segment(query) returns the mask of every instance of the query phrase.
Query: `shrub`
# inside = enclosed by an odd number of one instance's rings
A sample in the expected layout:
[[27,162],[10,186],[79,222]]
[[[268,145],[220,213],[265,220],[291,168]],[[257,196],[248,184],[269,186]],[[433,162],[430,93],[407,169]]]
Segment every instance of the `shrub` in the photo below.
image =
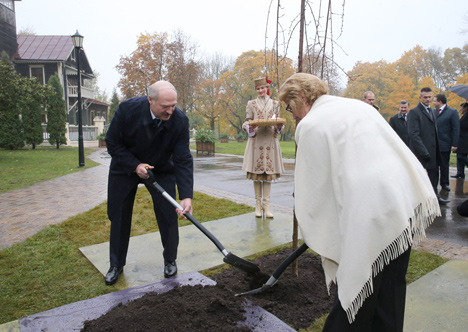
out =
[[198,142],[215,143],[216,141],[216,137],[215,133],[211,130],[207,129],[201,129],[197,131],[195,135],[195,141]]

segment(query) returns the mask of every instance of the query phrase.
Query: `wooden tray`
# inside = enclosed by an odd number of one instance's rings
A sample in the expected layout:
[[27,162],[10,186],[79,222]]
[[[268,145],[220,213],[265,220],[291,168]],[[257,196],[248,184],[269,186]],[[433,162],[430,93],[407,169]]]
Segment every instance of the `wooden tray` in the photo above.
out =
[[249,123],[251,125],[255,125],[259,127],[271,126],[275,126],[279,124],[284,124],[286,123],[286,119],[282,118],[278,118],[274,119],[264,119],[250,120]]

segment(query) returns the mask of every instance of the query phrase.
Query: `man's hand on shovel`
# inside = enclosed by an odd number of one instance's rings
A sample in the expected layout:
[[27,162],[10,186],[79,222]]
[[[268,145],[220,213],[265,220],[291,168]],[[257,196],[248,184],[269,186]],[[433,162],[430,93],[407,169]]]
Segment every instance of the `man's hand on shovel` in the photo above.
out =
[[[137,165],[136,171],[137,175],[141,178],[146,180],[155,181],[154,176],[154,175],[151,170],[155,167],[148,164],[142,164],[144,163]],[[179,206],[176,206],[176,211],[179,215],[180,216],[186,219],[185,213],[190,213],[191,215],[193,211],[192,200],[191,198],[184,198],[180,203],[180,205],[176,203]],[[164,197],[164,189],[160,188],[161,190],[158,189]],[[179,208],[182,207],[182,210]],[[139,174],[142,173],[141,175]]]

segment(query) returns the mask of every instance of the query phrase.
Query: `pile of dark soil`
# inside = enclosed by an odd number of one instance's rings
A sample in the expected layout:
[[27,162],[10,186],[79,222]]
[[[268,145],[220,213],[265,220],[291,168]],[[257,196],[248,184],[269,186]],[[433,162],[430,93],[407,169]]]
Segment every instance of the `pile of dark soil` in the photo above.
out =
[[120,305],[114,308],[106,314],[95,320],[86,322],[82,331],[185,331],[195,332],[224,331],[242,332],[251,330],[244,326],[236,326],[237,322],[244,320],[244,300],[249,299],[253,304],[261,307],[281,319],[296,330],[309,327],[315,319],[330,311],[334,296],[334,292],[329,296],[326,288],[320,259],[309,252],[304,253],[299,259],[299,277],[292,276],[290,267],[285,271],[275,286],[261,293],[237,298],[234,294],[257,288],[262,286],[285,258],[291,254],[292,249],[286,249],[276,254],[263,256],[255,261],[263,273],[255,275],[249,275],[239,269],[231,268],[211,277],[217,282],[217,286],[187,286],[174,289],[164,294],[157,294],[151,293],[124,305]]

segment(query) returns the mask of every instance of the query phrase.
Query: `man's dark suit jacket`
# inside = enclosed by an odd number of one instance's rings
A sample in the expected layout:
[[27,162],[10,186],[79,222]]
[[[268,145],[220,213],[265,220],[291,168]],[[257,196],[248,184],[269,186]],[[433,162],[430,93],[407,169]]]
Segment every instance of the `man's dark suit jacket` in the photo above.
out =
[[402,117],[399,118],[399,113],[390,118],[389,125],[390,123],[390,125],[404,142],[407,146],[408,144],[408,138],[407,125],[406,120]]
[[436,123],[436,114],[435,110],[431,109],[431,114],[428,113],[423,105],[420,102],[416,107],[410,110],[407,116],[407,123],[409,142],[409,146],[415,155],[426,169],[435,169],[438,167],[438,163],[440,159],[440,153],[438,141],[438,137]]
[[451,151],[451,146],[458,147],[459,136],[460,128],[460,122],[458,112],[454,109],[450,107],[446,106],[441,114],[437,116],[437,129],[439,141],[440,151],[443,152],[447,152]]
[[458,148],[456,152],[462,154],[468,154],[468,112],[465,112],[460,119],[460,133],[459,137]]
[[118,175],[137,176],[134,172],[139,163],[147,163],[155,167],[153,171],[156,177],[175,176],[180,199],[193,198],[193,159],[189,147],[189,118],[177,107],[168,121],[163,121],[159,128],[155,125],[152,119],[148,100],[146,96],[132,98],[122,102],[117,109],[109,127],[106,137],[107,150],[112,157],[110,168],[110,175]]

